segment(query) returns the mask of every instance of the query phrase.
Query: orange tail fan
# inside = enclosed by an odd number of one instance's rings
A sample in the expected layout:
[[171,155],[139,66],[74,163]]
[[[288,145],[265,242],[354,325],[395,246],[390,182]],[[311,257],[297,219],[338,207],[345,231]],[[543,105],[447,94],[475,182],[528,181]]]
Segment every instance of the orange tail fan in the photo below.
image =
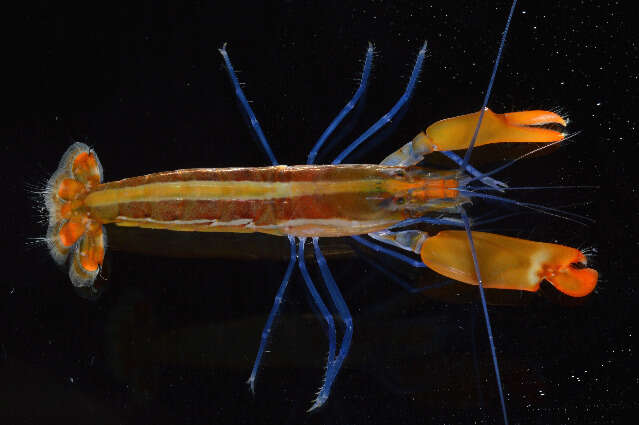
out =
[[46,240],[52,257],[58,264],[63,264],[72,252],[69,267],[69,275],[74,286],[91,286],[96,278],[103,261],[106,243],[106,237],[102,224],[90,218],[83,204],[83,199],[90,190],[102,182],[102,169],[97,156],[89,147],[82,143],[74,143],[63,156],[58,168],[49,180],[44,195],[45,203],[49,216]]

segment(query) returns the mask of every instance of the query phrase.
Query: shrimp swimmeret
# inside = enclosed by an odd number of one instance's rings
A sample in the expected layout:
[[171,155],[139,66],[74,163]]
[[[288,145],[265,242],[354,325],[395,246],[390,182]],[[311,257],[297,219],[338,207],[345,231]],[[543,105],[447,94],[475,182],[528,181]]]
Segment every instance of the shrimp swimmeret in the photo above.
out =
[[[102,266],[106,247],[105,224],[177,231],[263,233],[288,237],[291,250],[290,260],[265,327],[249,382],[252,390],[274,317],[277,313],[294,266],[298,265],[315,305],[328,327],[329,351],[324,381],[311,409],[321,406],[327,400],[332,385],[349,350],[353,329],[351,316],[319,247],[319,237],[325,237],[370,235],[378,251],[398,256],[398,251],[379,245],[384,244],[418,255],[421,261],[400,254],[405,261],[419,267],[426,266],[446,277],[485,288],[536,291],[545,279],[561,292],[574,297],[586,296],[594,289],[598,276],[596,271],[586,267],[586,257],[577,249],[551,243],[537,242],[489,233],[472,232],[463,206],[473,199],[507,199],[473,191],[477,182],[500,190],[503,184],[474,169],[451,151],[494,143],[556,143],[564,138],[564,133],[542,126],[546,125],[565,126],[565,120],[555,113],[539,110],[497,114],[484,107],[478,112],[436,122],[377,165],[340,164],[349,153],[387,122],[407,100],[415,85],[426,51],[425,44],[419,54],[405,93],[389,113],[359,138],[330,165],[312,165],[319,147],[362,95],[371,69],[372,47],[368,49],[360,86],[352,100],[331,124],[311,153],[307,165],[285,166],[277,162],[240,87],[225,48],[220,50],[237,94],[273,164],[267,167],[177,170],[129,178],[113,182],[103,182],[102,169],[96,153],[83,143],[75,143],[65,153],[57,170],[50,179],[44,196],[49,214],[47,240],[52,257],[60,264],[68,260],[71,283],[77,286],[92,286]],[[346,329],[337,351],[335,321],[308,274],[303,254],[306,238],[312,238],[318,264],[331,302]],[[460,170],[436,171],[417,166],[429,153],[441,151],[458,162]],[[459,226],[466,230],[446,230],[431,236],[413,226],[421,222]],[[492,338],[491,345],[505,420],[506,414]]]

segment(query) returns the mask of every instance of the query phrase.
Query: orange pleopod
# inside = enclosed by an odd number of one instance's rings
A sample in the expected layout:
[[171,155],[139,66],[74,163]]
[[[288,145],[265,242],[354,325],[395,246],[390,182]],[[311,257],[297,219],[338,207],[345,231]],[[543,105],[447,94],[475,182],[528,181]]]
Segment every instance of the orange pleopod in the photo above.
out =
[[[495,113],[486,107],[480,130],[476,139],[475,146],[480,146],[495,143],[549,143],[562,140],[564,136],[562,132],[536,126],[555,124],[566,126],[566,121],[556,113],[540,110],[515,112],[500,114]],[[466,149],[474,134],[480,112],[476,112],[442,120],[431,125],[413,139],[413,147],[416,152],[444,151]]]
[[71,252],[73,252],[69,272],[72,283],[77,286],[91,286],[103,262],[106,239],[102,224],[90,217],[83,203],[83,199],[91,189],[102,182],[102,169],[96,154],[89,147],[82,143],[74,143],[64,155],[57,170],[49,180],[44,194],[45,202],[49,215],[49,223],[47,235],[47,241],[52,257],[60,264],[64,263]]
[[[598,277],[597,271],[585,267],[587,263],[585,255],[577,249],[556,244],[530,241],[517,238],[482,232],[472,232],[474,244],[476,250],[483,286],[487,288],[512,289],[531,291],[537,291],[542,280],[546,280],[563,293],[575,297],[581,297],[589,294],[595,288]],[[441,231],[428,239],[423,244],[421,250],[422,261],[431,269],[447,277],[470,284],[478,284],[466,231]]]

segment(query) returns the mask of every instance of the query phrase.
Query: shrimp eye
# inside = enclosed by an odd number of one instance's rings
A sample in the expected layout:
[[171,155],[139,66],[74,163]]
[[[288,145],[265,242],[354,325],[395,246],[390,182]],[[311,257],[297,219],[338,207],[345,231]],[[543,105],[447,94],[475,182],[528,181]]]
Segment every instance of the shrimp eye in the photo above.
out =
[[396,199],[396,203],[399,205],[402,205],[406,202],[405,198],[401,197],[400,197]]

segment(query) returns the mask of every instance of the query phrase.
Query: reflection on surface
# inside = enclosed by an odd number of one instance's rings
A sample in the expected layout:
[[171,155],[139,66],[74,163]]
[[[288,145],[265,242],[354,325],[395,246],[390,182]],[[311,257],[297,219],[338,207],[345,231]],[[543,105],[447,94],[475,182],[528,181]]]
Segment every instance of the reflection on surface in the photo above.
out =
[[[290,258],[289,248],[285,238],[258,233],[247,234],[227,233],[179,232],[107,225],[110,249],[162,257],[181,258],[210,258],[240,260],[272,260],[285,262]],[[428,288],[422,295],[444,302],[467,303],[477,301],[477,287],[449,280],[429,270],[412,268],[360,245],[349,238],[321,238],[322,251],[328,260],[358,259],[375,263],[387,274],[393,274],[415,288]],[[486,291],[488,304],[497,305],[521,305],[529,302],[539,295],[523,291],[497,290]],[[540,294],[555,302],[568,305],[580,305],[587,301],[583,298],[576,298],[565,296],[552,288],[544,281]],[[312,250],[306,250],[306,259],[310,264],[315,261]],[[439,229],[424,227],[425,230],[435,233]]]
[[[466,408],[481,406],[484,398],[495,396],[484,394],[484,375],[492,367],[483,341],[478,341],[484,334],[478,312],[471,308],[463,308],[462,319],[443,311],[391,320],[376,317],[377,306],[369,306],[354,316],[358,336],[346,362],[347,377],[337,381],[364,379],[376,381],[387,393],[413,395],[431,407]],[[129,385],[146,398],[157,398],[177,375],[212,377],[220,373],[248,376],[260,333],[266,318],[264,314],[206,323],[168,323],[167,308],[154,306],[149,298],[137,290],[129,290],[122,294],[107,321],[107,357],[117,379]],[[303,375],[307,381],[302,387],[309,389],[313,375],[321,375],[326,346],[318,318],[309,313],[295,314],[288,313],[279,318],[269,352],[258,377],[256,397],[275,384],[283,388],[283,395]],[[528,372],[526,378],[512,390],[531,396],[544,389],[543,375],[532,376]],[[404,294],[383,302],[388,307],[393,302],[392,309],[414,310],[419,297]],[[517,360],[509,359],[508,368],[518,370],[524,366]],[[294,395],[304,400],[304,393]]]

